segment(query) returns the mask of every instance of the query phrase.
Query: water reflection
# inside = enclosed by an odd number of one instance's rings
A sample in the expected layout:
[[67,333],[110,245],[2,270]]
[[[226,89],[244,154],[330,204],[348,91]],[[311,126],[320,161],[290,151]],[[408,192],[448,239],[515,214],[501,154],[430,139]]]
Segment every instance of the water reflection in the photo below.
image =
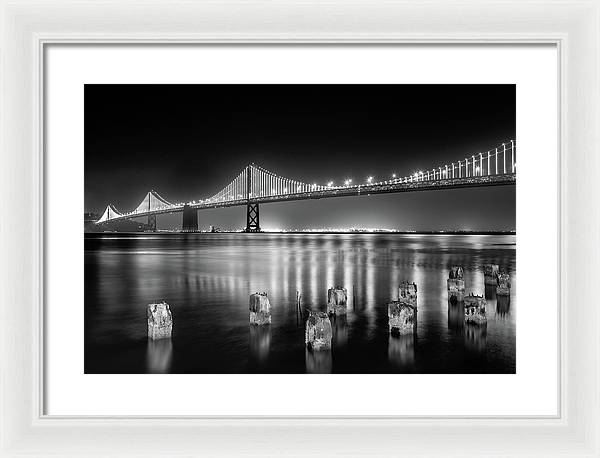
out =
[[491,285],[485,284],[485,299],[488,300],[492,300],[496,299],[496,285]]
[[508,314],[509,314],[510,308],[510,296],[500,295],[502,296],[497,296],[497,301],[496,310],[497,314],[503,317]]
[[414,366],[415,360],[415,336],[411,334],[403,335],[394,335],[390,334],[388,342],[388,360],[396,367],[405,370],[409,369]]
[[332,342],[334,348],[340,349],[346,346],[348,339],[348,330],[347,315],[343,314],[344,315],[335,315],[330,317],[332,328],[333,335]]
[[449,299],[448,304],[448,328],[461,334],[464,327],[464,302],[459,302],[455,301],[452,303]]
[[332,372],[332,355],[331,351],[311,351],[305,348],[305,357],[306,373],[321,373],[323,374]]
[[146,360],[148,373],[168,373],[171,367],[172,353],[172,340],[170,339],[164,339],[154,340],[148,339],[147,352],[147,356]]
[[484,354],[486,349],[487,341],[487,326],[484,326],[472,324],[466,324],[464,328],[464,336],[465,348],[469,351],[476,354]]
[[260,367],[264,366],[268,359],[271,341],[271,325],[249,325],[249,341],[250,361]]

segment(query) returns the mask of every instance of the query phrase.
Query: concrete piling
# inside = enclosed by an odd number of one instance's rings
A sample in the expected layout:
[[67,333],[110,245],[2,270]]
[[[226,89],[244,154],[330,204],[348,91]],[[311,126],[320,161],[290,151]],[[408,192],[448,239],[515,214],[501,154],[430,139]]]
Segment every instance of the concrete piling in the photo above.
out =
[[155,340],[167,338],[171,338],[172,334],[172,326],[173,324],[172,315],[169,304],[164,301],[148,304],[147,309],[147,320],[148,338]]
[[448,300],[452,303],[462,302],[464,299],[465,283],[463,278],[464,272],[462,266],[454,266],[450,269],[449,276],[447,281],[448,295]]
[[498,276],[497,281],[496,296],[509,296],[510,294],[511,283],[510,282],[510,276],[506,273],[500,273]]
[[310,311],[306,324],[305,333],[305,343],[307,348],[312,351],[331,350],[332,330],[331,322],[327,313]]
[[408,302],[416,308],[417,306],[417,285],[413,282],[403,281],[400,285],[398,291],[398,301],[402,300]]
[[449,273],[449,279],[458,279],[462,280],[464,275],[464,271],[462,267],[463,266],[452,266]]
[[465,323],[470,323],[478,325],[483,325],[487,324],[486,309],[486,302],[484,297],[482,296],[475,295],[472,293],[464,298],[464,317]]
[[400,300],[398,301],[393,301],[388,303],[388,314],[389,332],[393,335],[401,335],[413,333],[416,324],[417,314],[417,308],[408,301],[406,300]]
[[328,289],[327,313],[330,315],[341,315],[347,313],[347,296],[348,296],[346,288],[341,286],[337,286]]
[[485,285],[497,285],[497,279],[499,272],[499,266],[495,264],[486,264],[483,266],[484,272],[484,281]]
[[249,304],[249,318],[250,324],[257,325],[265,325],[271,323],[271,306],[266,292],[259,293],[257,292],[250,295]]

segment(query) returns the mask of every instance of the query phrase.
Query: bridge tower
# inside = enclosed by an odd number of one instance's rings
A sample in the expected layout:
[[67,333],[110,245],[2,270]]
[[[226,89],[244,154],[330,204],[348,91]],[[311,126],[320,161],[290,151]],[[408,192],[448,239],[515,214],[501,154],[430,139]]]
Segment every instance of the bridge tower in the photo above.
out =
[[247,187],[246,191],[247,205],[247,225],[244,231],[247,232],[261,232],[259,214],[259,204],[250,202],[251,193],[252,185],[252,165],[246,166],[246,177]]
[[156,222],[156,214],[152,214],[148,215],[148,229],[153,232],[156,232],[157,225]]
[[183,217],[182,228],[183,232],[198,232],[198,213],[197,209],[193,208],[189,205],[185,203],[183,210]]

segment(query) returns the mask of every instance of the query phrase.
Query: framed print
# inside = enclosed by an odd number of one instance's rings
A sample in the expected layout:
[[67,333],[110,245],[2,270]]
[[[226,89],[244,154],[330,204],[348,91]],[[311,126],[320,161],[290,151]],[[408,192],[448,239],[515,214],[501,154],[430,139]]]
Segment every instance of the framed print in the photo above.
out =
[[[151,414],[144,402],[152,393],[136,386],[139,374],[163,374],[152,386],[185,394],[197,383],[207,388],[190,398],[155,400],[150,408],[164,415],[293,415],[525,415],[558,415],[557,289],[530,287],[555,274],[558,242],[555,228],[538,234],[536,223],[553,228],[557,215],[557,174],[556,135],[547,135],[545,162],[517,155],[521,144],[527,149],[541,137],[534,130],[557,133],[557,50],[554,45],[512,46],[389,46],[378,50],[365,46],[172,46],[168,48],[99,46],[83,48],[53,44],[45,51],[47,117],[61,124],[48,123],[47,172],[49,213],[53,214],[81,183],[53,174],[67,167],[83,180],[84,231],[62,218],[48,225],[48,246],[62,247],[60,256],[47,253],[49,283],[62,285],[48,292],[45,369],[47,414]],[[385,390],[350,402],[357,378],[372,386],[401,382],[416,402],[391,403]],[[494,398],[447,397],[445,391],[427,405],[416,401],[435,392],[432,382],[459,393],[467,379],[485,381]],[[314,374],[329,374],[339,396],[331,400],[327,390],[313,393],[314,403],[307,405],[299,394]],[[269,389],[268,397],[231,394],[240,383],[268,386],[278,377],[287,389]],[[547,198],[532,207],[536,193],[518,192],[517,165]],[[83,279],[54,274],[80,261],[83,244]],[[484,69],[499,61],[515,63],[488,76]],[[105,84],[125,74],[137,84]],[[536,305],[519,313],[519,297]],[[456,70],[450,77],[441,73],[449,60]],[[436,83],[413,84],[436,73]],[[521,268],[531,283],[519,288]],[[535,345],[521,337],[536,331]],[[252,70],[238,66],[248,61],[255,62]],[[80,137],[72,127],[84,121]],[[541,255],[547,269],[536,268]]]
[[598,167],[598,2],[520,3],[340,4],[177,3],[171,6],[141,2],[95,5],[55,1],[44,4],[3,2],[2,195],[3,224],[2,311],[2,455],[247,455],[414,454],[598,456],[598,317],[591,277],[598,267],[599,212],[593,207]]

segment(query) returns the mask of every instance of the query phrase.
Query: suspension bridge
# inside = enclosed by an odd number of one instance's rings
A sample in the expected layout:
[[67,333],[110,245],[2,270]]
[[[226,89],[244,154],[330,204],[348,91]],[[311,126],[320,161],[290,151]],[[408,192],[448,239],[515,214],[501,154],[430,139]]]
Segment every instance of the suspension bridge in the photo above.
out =
[[198,211],[203,209],[238,206],[246,206],[246,232],[260,232],[260,222],[259,205],[266,203],[390,193],[488,186],[511,185],[516,184],[516,143],[512,140],[491,150],[474,154],[461,160],[423,171],[419,170],[405,176],[398,177],[394,174],[386,180],[378,181],[369,176],[364,182],[356,183],[346,178],[341,185],[308,183],[280,176],[254,163],[247,166],[226,186],[212,197],[181,203],[171,203],[154,190],[149,191],[141,202],[134,210],[127,212],[120,212],[113,204],[109,204],[100,218],[95,222],[98,226],[117,221],[142,217],[148,217],[148,225],[151,230],[156,230],[156,216],[160,214],[179,212],[183,213],[183,231],[198,231]]

